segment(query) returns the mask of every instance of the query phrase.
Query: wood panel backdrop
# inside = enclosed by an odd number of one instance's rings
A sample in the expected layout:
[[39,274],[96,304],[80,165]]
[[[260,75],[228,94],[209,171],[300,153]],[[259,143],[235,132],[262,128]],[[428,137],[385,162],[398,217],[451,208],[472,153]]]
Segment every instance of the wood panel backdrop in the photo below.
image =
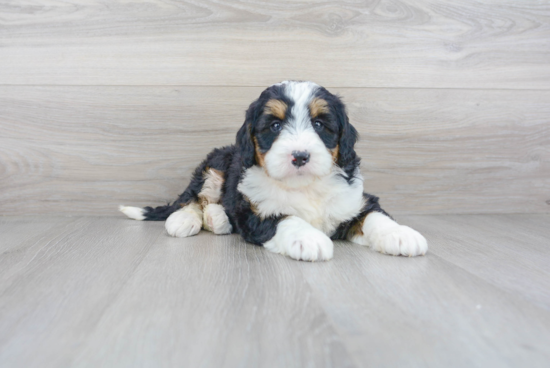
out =
[[341,95],[347,104],[351,120],[362,136],[358,147],[367,191],[382,197],[382,204],[392,213],[492,213],[550,212],[550,2],[522,0],[434,1],[425,0],[269,1],[74,0],[0,1],[0,215],[51,213],[117,215],[117,205],[159,205],[175,198],[185,187],[193,169],[213,147],[232,143],[249,104],[268,85],[287,79],[312,80]]

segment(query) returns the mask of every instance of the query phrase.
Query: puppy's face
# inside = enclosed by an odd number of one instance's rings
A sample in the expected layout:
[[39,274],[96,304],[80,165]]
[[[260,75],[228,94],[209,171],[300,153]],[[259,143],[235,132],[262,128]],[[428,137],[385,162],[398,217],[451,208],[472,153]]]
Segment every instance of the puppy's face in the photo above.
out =
[[[310,82],[286,81],[267,88],[256,101],[252,103],[247,113],[247,118],[237,137],[237,143],[241,150],[244,166],[260,165],[270,177],[293,187],[307,185],[317,178],[329,175],[335,166],[344,166],[343,157],[351,154],[355,158],[353,148],[356,138],[356,131],[349,123],[345,112],[345,108],[341,101],[322,87]],[[351,152],[342,152],[343,149]]]

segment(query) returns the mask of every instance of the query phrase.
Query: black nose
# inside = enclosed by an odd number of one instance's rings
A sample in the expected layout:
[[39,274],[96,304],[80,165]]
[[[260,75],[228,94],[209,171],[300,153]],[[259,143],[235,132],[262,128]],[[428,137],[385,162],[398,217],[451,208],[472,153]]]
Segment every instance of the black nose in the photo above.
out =
[[291,155],[295,158],[292,160],[292,164],[297,167],[300,167],[304,165],[309,161],[310,155],[307,151],[293,151]]

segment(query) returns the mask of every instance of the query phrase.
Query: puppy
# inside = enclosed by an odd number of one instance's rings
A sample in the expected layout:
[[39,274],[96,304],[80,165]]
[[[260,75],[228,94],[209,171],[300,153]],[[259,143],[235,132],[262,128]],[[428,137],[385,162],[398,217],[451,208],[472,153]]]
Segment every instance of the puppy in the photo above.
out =
[[377,197],[363,192],[363,179],[359,168],[360,160],[353,148],[359,135],[350,123],[342,100],[313,82],[285,81],[268,87],[248,108],[245,121],[236,136],[236,144],[213,150],[196,169],[188,187],[173,204],[154,208],[148,207],[143,208],[120,206],[120,211],[135,220],[166,220],[165,227],[170,236],[185,237],[195,235],[203,228],[217,234],[239,233],[246,241],[298,260],[311,261],[332,259],[334,239],[344,239],[367,246],[385,254],[411,256],[424,255],[428,249],[426,239],[415,230],[398,224],[380,207]]

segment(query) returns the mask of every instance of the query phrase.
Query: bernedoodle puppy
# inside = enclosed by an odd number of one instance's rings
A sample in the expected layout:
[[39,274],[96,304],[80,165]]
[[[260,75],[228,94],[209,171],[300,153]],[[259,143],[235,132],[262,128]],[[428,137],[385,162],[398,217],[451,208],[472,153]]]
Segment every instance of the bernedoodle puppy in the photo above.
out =
[[426,239],[415,230],[398,224],[380,207],[377,197],[363,192],[363,179],[359,169],[360,160],[353,148],[359,134],[349,122],[345,107],[339,98],[313,82],[285,81],[268,87],[247,109],[245,122],[237,133],[235,145],[214,149],[196,169],[188,188],[171,204],[155,208],[149,207],[144,208],[120,206],[120,210],[133,220],[166,220],[165,227],[170,236],[185,237],[195,235],[203,228],[217,234],[238,233],[247,241],[292,258],[306,261],[329,260],[333,255],[333,239],[344,239],[367,246],[385,254],[411,256],[424,255],[428,249]]

